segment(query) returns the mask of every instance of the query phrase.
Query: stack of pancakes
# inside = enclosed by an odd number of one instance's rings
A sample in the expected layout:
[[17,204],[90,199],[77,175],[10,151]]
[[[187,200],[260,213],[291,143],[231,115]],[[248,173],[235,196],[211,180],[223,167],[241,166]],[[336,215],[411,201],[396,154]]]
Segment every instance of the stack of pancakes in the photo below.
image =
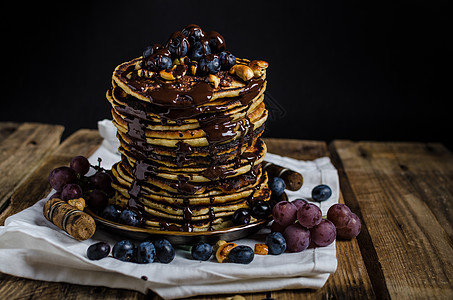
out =
[[[107,91],[107,98],[112,106],[113,123],[117,127],[120,144],[121,161],[112,166],[116,203],[139,214],[145,227],[156,229],[176,231],[202,231],[217,230],[232,226],[232,216],[237,209],[250,207],[257,200],[269,201],[270,193],[267,185],[268,177],[261,167],[267,147],[260,137],[268,114],[263,101],[266,86],[265,71],[246,81],[226,69],[212,75],[189,74],[186,70],[175,79],[169,80],[163,78],[156,73],[142,70],[143,56],[117,66],[113,74],[112,88]],[[252,62],[244,59],[237,59],[237,64],[247,66]]]

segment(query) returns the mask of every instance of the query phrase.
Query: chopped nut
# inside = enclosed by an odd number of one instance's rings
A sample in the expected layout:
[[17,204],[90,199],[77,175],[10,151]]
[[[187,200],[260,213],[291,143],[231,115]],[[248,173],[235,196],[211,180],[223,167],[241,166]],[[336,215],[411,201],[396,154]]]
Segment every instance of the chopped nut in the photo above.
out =
[[237,64],[233,66],[229,71],[230,74],[234,74],[240,78],[245,81],[247,81],[253,78],[254,77],[254,73],[252,69],[249,67],[245,65],[239,64]]
[[180,57],[173,60],[173,65],[186,65],[190,63],[190,61],[189,57],[185,56],[184,57]]
[[154,72],[148,70],[142,69],[141,69],[137,71],[138,76],[141,77],[151,78],[154,74]]
[[132,77],[133,72],[129,72],[126,76],[126,78],[130,80]]
[[255,66],[257,66],[261,68],[266,69],[268,66],[269,65],[268,62],[260,60],[254,60],[249,63],[249,65],[250,67]]
[[265,70],[268,66],[268,63],[264,61],[258,60],[254,60],[249,63],[249,66],[252,70],[255,78],[258,78],[264,75],[265,71]]
[[176,78],[173,73],[171,69],[164,69],[159,72],[160,77],[166,80],[176,80]]
[[213,250],[216,251],[217,251],[218,248],[223,245],[227,243],[226,242],[225,240],[221,240],[217,241],[217,243],[213,246]]
[[208,82],[213,83],[215,89],[216,88],[219,86],[220,82],[220,78],[212,74],[209,74],[208,78]]
[[197,69],[197,64],[194,62],[193,61],[190,65],[190,70],[192,75],[196,75]]
[[77,198],[79,199],[74,199],[68,200],[68,204],[75,207],[76,208],[81,211],[83,211],[86,205],[85,202],[86,201],[82,198]]
[[140,60],[136,62],[135,66],[135,70],[140,70],[141,68],[142,61]]
[[269,251],[268,246],[265,244],[255,244],[255,248],[254,250],[255,254],[262,255],[267,255]]
[[170,80],[175,80],[185,75],[187,70],[187,66],[183,65],[174,65],[171,69],[167,69],[163,70],[160,71],[159,74],[163,79]]
[[238,245],[236,244],[231,242],[229,243],[224,243],[220,246],[218,248],[216,252],[216,258],[219,263],[221,263],[227,258],[230,251]]

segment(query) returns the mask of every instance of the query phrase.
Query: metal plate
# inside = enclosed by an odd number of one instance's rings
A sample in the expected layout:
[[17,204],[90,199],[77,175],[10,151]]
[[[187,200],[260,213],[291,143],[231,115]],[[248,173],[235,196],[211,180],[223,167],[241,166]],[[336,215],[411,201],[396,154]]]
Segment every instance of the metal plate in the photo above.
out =
[[199,241],[203,241],[209,243],[215,243],[219,240],[232,241],[246,237],[255,233],[265,226],[271,220],[269,219],[258,220],[257,222],[245,225],[237,226],[215,231],[193,232],[172,231],[148,229],[147,228],[135,227],[113,222],[98,216],[88,209],[86,207],[85,211],[94,218],[99,227],[116,234],[129,238],[138,240],[164,238],[169,240],[173,245],[190,245]]

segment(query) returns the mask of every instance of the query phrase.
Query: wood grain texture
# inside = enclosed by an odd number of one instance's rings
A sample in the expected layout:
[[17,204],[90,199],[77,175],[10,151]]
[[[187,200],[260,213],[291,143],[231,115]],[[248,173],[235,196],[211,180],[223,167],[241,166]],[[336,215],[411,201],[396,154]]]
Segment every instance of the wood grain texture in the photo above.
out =
[[383,288],[388,292],[388,296],[395,299],[453,299],[453,245],[451,236],[453,207],[453,155],[440,144],[405,143],[391,143],[334,141],[330,148],[335,154],[341,164],[340,168],[348,185],[349,205],[358,210],[365,226],[365,234],[358,241],[375,289]]
[[[324,287],[318,290],[295,290],[275,291],[267,293],[242,294],[247,300],[272,298],[281,300],[298,299],[369,299],[375,297],[357,241],[347,242],[337,242],[338,269],[329,279]],[[63,165],[67,165],[71,157],[78,155],[90,155],[97,148],[101,140],[96,130],[83,130],[76,133],[65,141],[41,163],[29,177],[19,185],[11,197],[12,203],[0,217],[0,225],[4,222],[6,217],[28,207],[49,193],[50,188],[47,182],[47,176],[51,169]],[[0,298],[62,299],[162,299],[153,293],[146,295],[132,291],[89,286],[84,286],[61,283],[46,282],[13,277],[5,274],[0,274]],[[299,159],[312,159],[330,154],[324,142],[274,139],[266,139],[270,152]],[[235,295],[223,295],[194,297],[190,299],[204,300],[208,299],[219,300],[234,296]]]
[[[11,197],[11,203],[8,207],[0,216],[0,224],[3,224],[5,219],[9,216],[22,210],[32,205],[47,195],[51,189],[47,181],[48,174],[53,168],[64,165],[68,165],[71,158],[77,155],[81,155],[90,156],[98,147],[102,140],[96,130],[79,130],[64,141],[61,145],[55,146],[55,150],[49,154],[46,158],[15,190]],[[0,273],[0,299],[146,299],[145,295],[134,291],[91,286],[85,286],[62,283],[49,282],[19,278],[5,274]]]
[[4,225],[4,220],[9,216],[18,212],[32,205],[44,197],[50,192],[51,188],[47,180],[49,174],[51,170],[57,167],[65,165],[69,165],[71,158],[77,155],[84,155],[89,156],[98,148],[102,140],[97,131],[93,130],[79,130],[68,138],[60,146],[54,146],[53,151],[46,155],[44,160],[30,172],[27,167],[23,167],[22,172],[28,176],[12,191],[10,204],[0,215],[0,225]]
[[[281,300],[306,299],[372,299],[376,298],[364,261],[362,258],[357,239],[350,241],[340,241],[336,243],[338,265],[337,270],[334,274],[330,276],[324,287],[318,290],[291,290],[275,291],[268,293],[241,294],[248,300],[265,299],[267,295],[271,298]],[[329,152],[326,143],[321,141],[309,141],[268,138],[265,140],[269,152],[302,160],[310,160],[325,156],[329,156]],[[218,300],[233,296],[233,295],[221,295],[217,296],[212,296],[194,297],[189,299],[204,300]],[[344,202],[342,194],[340,196],[340,202]]]
[[63,126],[32,123],[25,123],[16,127],[13,123],[7,123],[2,126],[1,132],[0,149],[0,213],[9,202],[12,194],[20,184],[28,178],[42,161],[46,159],[50,152],[54,150],[58,145],[64,129]]

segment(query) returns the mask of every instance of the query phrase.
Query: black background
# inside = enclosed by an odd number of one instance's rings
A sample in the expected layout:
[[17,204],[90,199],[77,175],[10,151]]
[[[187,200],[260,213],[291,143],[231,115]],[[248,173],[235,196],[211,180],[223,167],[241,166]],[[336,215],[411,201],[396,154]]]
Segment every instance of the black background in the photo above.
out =
[[96,128],[98,119],[111,118],[105,94],[111,83],[111,74],[116,65],[139,56],[147,45],[166,42],[171,33],[191,23],[199,24],[205,31],[214,30],[222,34],[226,40],[228,50],[238,57],[266,60],[270,63],[266,99],[271,110],[266,136],[273,137],[324,140],[329,142],[334,139],[441,142],[451,149],[451,85],[451,1],[392,1],[388,3],[364,1],[162,1],[110,1],[44,2],[37,1],[26,3],[18,2],[3,7],[3,75],[0,121],[33,121],[65,125],[65,137],[80,128]]

